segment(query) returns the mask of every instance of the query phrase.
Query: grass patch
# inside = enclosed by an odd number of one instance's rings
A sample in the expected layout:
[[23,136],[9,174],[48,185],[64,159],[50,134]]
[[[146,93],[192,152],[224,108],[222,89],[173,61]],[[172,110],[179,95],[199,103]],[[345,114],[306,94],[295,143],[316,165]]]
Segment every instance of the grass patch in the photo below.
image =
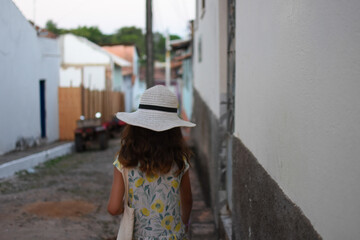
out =
[[14,185],[9,181],[3,181],[5,182],[0,182],[0,193],[4,194],[9,192],[9,190],[14,189]]
[[59,158],[52,159],[47,161],[43,163],[43,167],[45,168],[49,168],[56,167],[60,161],[64,158],[62,157],[57,157]]
[[20,192],[36,188],[40,188],[47,187],[57,184],[57,180],[50,178],[65,174],[67,174],[67,170],[76,168],[84,161],[80,161],[73,155],[68,155],[49,160],[38,165],[34,169],[35,171],[22,170],[15,173],[16,179],[6,180],[2,182],[0,180],[0,192],[3,194],[7,194]]

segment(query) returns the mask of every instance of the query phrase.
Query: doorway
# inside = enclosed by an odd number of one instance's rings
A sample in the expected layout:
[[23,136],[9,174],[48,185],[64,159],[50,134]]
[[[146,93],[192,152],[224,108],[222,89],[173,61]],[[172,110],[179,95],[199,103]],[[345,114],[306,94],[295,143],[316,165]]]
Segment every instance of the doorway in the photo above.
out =
[[45,84],[45,80],[41,80],[39,81],[40,93],[40,115],[41,133],[41,137],[44,138],[46,137],[46,112],[45,95],[45,89],[46,91]]

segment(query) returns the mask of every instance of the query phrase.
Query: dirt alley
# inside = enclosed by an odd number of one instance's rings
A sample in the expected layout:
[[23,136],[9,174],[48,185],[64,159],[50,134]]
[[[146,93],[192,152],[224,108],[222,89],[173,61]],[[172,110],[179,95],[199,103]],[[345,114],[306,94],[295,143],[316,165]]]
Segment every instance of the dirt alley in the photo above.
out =
[[[18,172],[14,177],[0,180],[0,239],[23,239],[49,239],[53,240],[74,239],[80,240],[103,239],[109,240],[115,239],[121,217],[114,217],[108,214],[106,208],[112,181],[112,175],[113,169],[112,162],[119,147],[119,138],[111,141],[107,150],[99,151],[95,149],[81,153],[77,153],[51,160],[35,168],[34,172],[30,173],[26,171]],[[214,238],[214,226],[212,222],[213,217],[209,215],[209,209],[205,210],[200,187],[196,183],[193,189],[194,205],[193,224],[201,224],[196,228],[191,230],[192,239],[206,235],[210,240],[210,234]],[[197,182],[197,178],[192,169],[191,178]]]

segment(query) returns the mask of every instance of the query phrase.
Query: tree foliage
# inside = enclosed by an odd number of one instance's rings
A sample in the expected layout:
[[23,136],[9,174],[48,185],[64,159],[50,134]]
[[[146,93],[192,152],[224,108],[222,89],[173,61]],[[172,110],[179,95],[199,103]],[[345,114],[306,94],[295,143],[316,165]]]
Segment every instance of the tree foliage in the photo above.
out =
[[[146,33],[143,32],[141,28],[133,26],[119,28],[114,34],[103,34],[100,29],[96,26],[80,26],[74,29],[64,29],[58,28],[56,23],[49,19],[46,24],[46,29],[58,35],[67,33],[71,33],[78,36],[84,37],[93,42],[99,45],[105,45],[128,44],[135,44],[139,50],[140,54],[140,58],[143,60],[145,55],[145,45]],[[159,32],[153,33],[154,41],[154,59],[157,61],[165,61],[165,45],[166,39],[164,35]],[[170,40],[181,39],[178,35],[170,35]],[[140,61],[143,63],[145,61]]]

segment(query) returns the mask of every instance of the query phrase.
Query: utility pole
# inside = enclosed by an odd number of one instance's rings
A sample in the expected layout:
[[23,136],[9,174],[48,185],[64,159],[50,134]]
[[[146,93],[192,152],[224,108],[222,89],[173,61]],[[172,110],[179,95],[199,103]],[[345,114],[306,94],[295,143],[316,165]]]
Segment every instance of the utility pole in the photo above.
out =
[[170,44],[170,39],[168,31],[167,30],[166,39],[166,71],[165,77],[166,86],[169,87],[170,87],[171,83],[171,71],[170,54],[170,49],[171,51]]
[[147,88],[154,86],[154,77],[153,79],[154,74],[153,51],[153,44],[152,23],[152,0],[146,0],[146,80]]

